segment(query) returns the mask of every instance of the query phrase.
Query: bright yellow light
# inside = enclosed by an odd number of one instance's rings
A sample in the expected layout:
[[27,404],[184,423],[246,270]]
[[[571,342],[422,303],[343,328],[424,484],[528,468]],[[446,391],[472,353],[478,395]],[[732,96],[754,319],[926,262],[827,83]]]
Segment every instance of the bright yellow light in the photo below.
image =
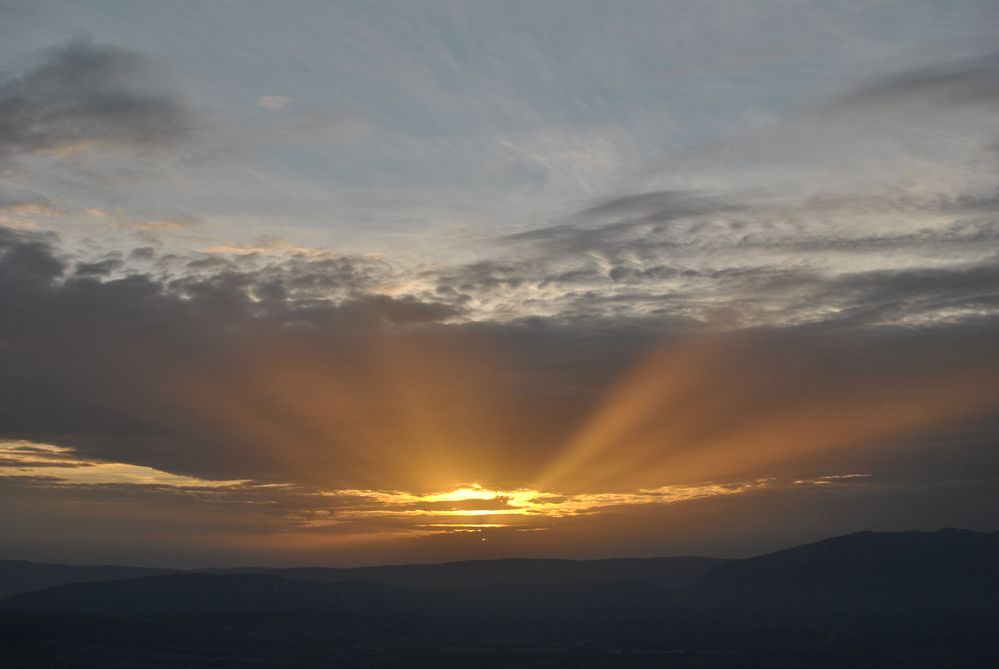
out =
[[452,491],[443,493],[437,493],[425,496],[425,499],[436,501],[460,501],[472,499],[487,500],[491,500],[501,495],[501,493],[491,490],[485,489],[478,484],[472,484],[471,486],[458,488]]
[[[644,489],[632,492],[612,493],[559,494],[531,489],[495,490],[476,484],[460,486],[452,490],[421,495],[398,491],[342,490],[319,493],[324,496],[355,500],[348,507],[337,510],[337,519],[390,518],[464,518],[506,516],[542,518],[558,518],[593,513],[607,507],[649,504],[668,504],[710,497],[744,493],[768,487],[771,479],[755,479],[733,483],[708,483]],[[448,526],[443,522],[424,526]],[[476,523],[480,527],[489,527],[488,523]]]

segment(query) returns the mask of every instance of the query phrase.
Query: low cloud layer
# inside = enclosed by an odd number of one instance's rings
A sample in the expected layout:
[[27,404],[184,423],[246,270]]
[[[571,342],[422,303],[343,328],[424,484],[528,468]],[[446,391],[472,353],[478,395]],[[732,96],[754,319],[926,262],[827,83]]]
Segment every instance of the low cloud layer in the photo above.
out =
[[[997,320],[984,316],[901,327],[879,318],[832,318],[804,325],[773,324],[741,331],[712,328],[670,313],[624,318],[559,316],[494,323],[470,320],[454,305],[379,292],[390,274],[381,262],[347,257],[300,258],[283,264],[254,265],[239,256],[182,276],[134,273],[116,277],[117,266],[73,265],[62,257],[52,237],[4,230],[0,239],[0,306],[8,316],[0,330],[4,374],[0,380],[0,430],[6,436],[71,446],[86,455],[199,477],[432,491],[475,480],[508,488],[531,480],[546,490],[588,492],[761,475],[768,468],[962,419],[974,419],[992,410],[998,361],[990,344]],[[861,283],[857,291],[875,312],[890,304],[962,296],[961,305],[981,307],[994,272],[899,274]]]

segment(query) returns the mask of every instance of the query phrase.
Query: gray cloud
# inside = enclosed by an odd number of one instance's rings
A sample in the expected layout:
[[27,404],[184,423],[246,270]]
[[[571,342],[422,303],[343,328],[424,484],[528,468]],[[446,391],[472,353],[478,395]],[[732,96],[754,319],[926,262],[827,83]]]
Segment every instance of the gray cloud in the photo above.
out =
[[[228,259],[184,277],[138,273],[118,265],[83,271],[60,251],[55,237],[0,229],[0,436],[71,446],[87,457],[139,464],[204,478],[284,481],[345,487],[390,485],[371,476],[403,479],[414,458],[427,456],[422,429],[462,444],[450,457],[489,464],[516,486],[556,454],[598,400],[648,348],[704,330],[684,314],[686,297],[635,290],[611,296],[578,294],[566,312],[547,318],[449,324],[461,311],[446,302],[377,293],[377,272],[362,258],[293,259],[284,263]],[[749,291],[797,293],[802,302],[846,300],[842,314],[800,327],[766,326],[749,333],[752,355],[732,372],[750,374],[762,360],[780,372],[777,387],[765,389],[769,400],[783,402],[803,388],[826,384],[833,388],[902,377],[920,379],[938,370],[999,365],[992,343],[999,330],[995,316],[916,328],[885,327],[887,308],[932,313],[974,290],[980,303],[995,302],[996,270],[975,266],[963,272],[872,274],[835,279],[759,271],[710,278]],[[381,431],[380,422],[412,421],[403,436]],[[378,468],[360,466],[364,458],[380,452]],[[427,413],[410,414],[413,391]],[[635,303],[655,303],[644,315],[634,312]]]
[[[93,455],[166,467],[171,470],[222,473],[233,442],[184,427],[191,421],[181,399],[164,395],[164,388],[180,369],[196,377],[236,373],[229,366],[234,350],[254,358],[297,344],[315,351],[320,358],[353,348],[389,329],[418,328],[453,317],[459,312],[448,304],[371,293],[370,288],[382,265],[364,258],[336,257],[290,260],[281,264],[254,265],[252,259],[222,259],[199,275],[141,274],[129,269],[117,258],[75,264],[60,251],[55,236],[0,228],[0,309],[5,315],[0,326],[0,434],[71,444]],[[246,462],[255,475],[267,478],[266,469],[249,458]]]
[[76,274],[79,276],[106,276],[110,274],[114,271],[124,267],[124,262],[114,257],[99,261],[86,263],[79,263],[76,267]]
[[910,71],[876,81],[846,96],[832,105],[832,109],[858,105],[879,105],[913,103],[920,105],[961,105],[999,101],[999,53],[991,53],[982,56]]
[[955,268],[938,269],[924,268],[887,272],[883,271],[854,274],[822,282],[814,297],[827,303],[837,301],[844,306],[844,312],[860,316],[869,322],[904,322],[920,319],[930,322],[935,320],[964,319],[976,320],[999,314],[999,263],[994,259],[990,262]]
[[659,236],[669,231],[670,223],[685,218],[731,211],[738,206],[735,202],[693,191],[656,191],[616,197],[577,212],[568,223],[538,228],[506,237],[503,241],[515,243],[529,243],[554,247],[561,251],[583,252],[596,248],[604,249],[616,241],[629,236]]
[[[938,192],[897,187],[796,199],[768,200],[736,193],[728,195],[668,192],[653,192],[617,198],[579,212],[569,222],[514,235],[493,259],[431,272],[438,297],[502,320],[518,312],[551,316],[632,317],[668,316],[703,320],[724,309],[744,324],[789,324],[848,313],[900,319],[977,317],[999,311],[999,306],[986,297],[994,290],[991,250],[999,238],[999,222],[992,192]],[[930,278],[916,286],[911,280],[920,274]],[[942,277],[947,287],[935,286],[932,277]],[[898,302],[891,312],[884,309],[894,298]]]
[[144,146],[173,141],[185,137],[193,128],[192,114],[180,99],[159,89],[156,70],[144,56],[132,51],[79,40],[49,50],[34,68],[0,82],[0,156],[66,148],[82,143],[95,142]]
[[[993,176],[991,185],[958,170],[928,182],[883,182],[811,189],[799,197],[788,191],[701,192],[694,190],[657,190],[612,197],[583,209],[563,221],[503,238],[514,251],[453,271],[442,278],[441,294],[460,293],[468,302],[511,299],[510,293],[534,294],[563,312],[595,313],[614,304],[618,313],[665,313],[702,319],[720,308],[744,312],[748,323],[790,323],[844,316],[871,322],[972,318],[996,313],[993,247],[999,238],[999,221]],[[852,128],[872,110],[893,111],[920,105],[942,109],[999,100],[999,54],[992,54],[918,69],[873,81],[823,108],[819,116],[806,115],[795,128],[778,125],[767,132],[768,141],[780,143],[783,131],[822,133],[826,123]],[[982,177],[982,166],[975,166],[974,177]]]

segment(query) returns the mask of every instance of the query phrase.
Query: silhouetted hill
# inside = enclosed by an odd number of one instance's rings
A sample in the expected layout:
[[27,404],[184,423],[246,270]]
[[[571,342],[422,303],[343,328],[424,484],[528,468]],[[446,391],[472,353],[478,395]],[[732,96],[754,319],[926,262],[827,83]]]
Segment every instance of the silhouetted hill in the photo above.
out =
[[395,591],[397,587],[368,581],[351,581],[334,584],[322,584],[258,574],[225,575],[196,573],[180,573],[100,582],[72,583],[16,595],[0,602],[1,610],[32,610],[127,614],[304,610],[342,607],[347,602],[358,601],[375,608],[386,600],[385,593]]
[[397,565],[342,569],[317,567],[276,569],[256,568],[218,569],[200,570],[207,573],[250,574],[269,574],[291,579],[325,582],[338,582],[352,580],[369,580],[401,585],[437,587],[442,586],[469,586],[501,583],[538,584],[552,584],[586,582],[640,581],[668,589],[680,588],[691,584],[723,561],[717,558],[699,557],[640,558],[589,560],[539,559],[504,559],[467,561],[433,564]]
[[0,560],[0,598],[68,583],[75,583],[126,579],[158,575],[188,573],[224,574],[259,574],[277,576],[287,579],[321,582],[337,582],[367,580],[399,585],[424,586],[466,586],[499,583],[548,584],[583,582],[610,582],[624,580],[638,580],[671,590],[689,585],[723,561],[717,558],[699,557],[670,557],[670,558],[582,560],[542,559],[506,559],[457,562],[434,564],[397,565],[351,568],[308,567],[304,568],[249,568],[182,570],[112,566],[78,566],[20,561]]
[[[279,573],[185,572],[99,582],[69,583],[0,600],[0,665],[7,667],[333,667],[622,667],[827,667],[832,666],[993,667],[999,654],[999,535],[945,529],[935,533],[858,533],[744,560],[718,561],[688,587],[659,587],[650,581],[669,571],[670,561],[618,560],[589,562],[517,560],[339,570],[315,569],[275,570]],[[336,580],[359,574],[413,582],[421,586],[372,580]],[[647,580],[607,580],[631,567]],[[588,574],[596,580],[571,581]],[[536,582],[544,578],[571,582]]]
[[19,593],[46,588],[67,583],[102,581],[142,577],[176,572],[177,570],[153,568],[116,566],[112,565],[86,566],[78,566],[62,564],[38,563],[29,561],[13,560],[0,560],[0,599]]
[[829,539],[747,559],[729,561],[716,567],[700,579],[688,593],[694,601],[724,608],[751,608],[761,611],[777,609],[800,611],[823,611],[827,610],[995,607],[999,597],[999,532],[985,533],[945,528],[937,532],[859,533]]
[[325,583],[288,579],[270,575],[184,573],[105,582],[67,584],[14,596],[0,602],[0,611],[36,611],[134,615],[245,613],[271,613],[305,611],[360,617],[418,616],[458,625],[473,619],[488,620],[513,616],[521,619],[591,617],[615,611],[647,612],[663,608],[668,602],[665,592],[650,584],[634,582],[551,584],[502,584],[467,586],[414,587],[359,580]]
[[16,595],[1,602],[4,609],[117,613],[195,611],[262,611],[273,610],[386,611],[408,606],[424,610],[445,605],[483,609],[498,605],[546,610],[549,597],[564,608],[568,600],[585,609],[613,608],[621,598],[642,606],[660,601],[705,609],[819,613],[840,610],[916,609],[940,610],[994,607],[999,595],[999,533],[985,534],[961,530],[942,530],[938,532],[862,533],[843,536],[743,560],[720,561],[701,558],[583,561],[545,560],[505,560],[347,569],[236,570],[209,572],[187,572],[141,577],[131,569],[123,580],[71,583]]

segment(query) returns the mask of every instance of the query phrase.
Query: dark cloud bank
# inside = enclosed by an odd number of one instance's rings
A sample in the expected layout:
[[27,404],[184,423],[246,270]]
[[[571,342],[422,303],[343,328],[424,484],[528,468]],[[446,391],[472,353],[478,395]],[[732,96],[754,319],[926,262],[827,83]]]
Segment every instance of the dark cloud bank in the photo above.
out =
[[[996,299],[999,273],[979,266],[963,272],[910,272],[870,278],[853,292],[865,298],[846,317],[791,327],[771,326],[718,334],[688,320],[664,315],[623,320],[567,316],[496,323],[451,321],[463,313],[453,304],[374,294],[365,289],[372,271],[367,258],[305,259],[260,268],[244,267],[246,261],[224,260],[210,275],[173,277],[139,273],[109,278],[92,263],[75,265],[61,253],[52,236],[0,229],[0,422],[0,436],[72,446],[87,456],[146,465],[205,478],[316,482],[346,487],[387,485],[416,460],[432,456],[426,444],[405,444],[404,435],[425,430],[468,436],[468,443],[448,445],[453,460],[491,463],[502,483],[514,483],[552,461],[602,397],[651,350],[703,340],[722,344],[721,367],[704,366],[702,378],[678,380],[694,401],[708,401],[733,383],[758,396],[739,410],[761,412],[827,393],[830,402],[861,387],[879,388],[870,401],[888,401],[894,387],[928,383],[952,373],[967,373],[972,395],[999,369],[999,319],[991,315],[912,328],[868,323],[864,317],[921,301],[980,304]],[[412,402],[432,404],[407,414],[409,404],[385,401],[395,393],[413,393]],[[386,481],[366,474],[365,457],[376,454]],[[396,431],[355,424],[359,421],[396,423]],[[968,419],[988,419],[987,401]],[[751,419],[720,413],[718,421]],[[839,295],[844,286],[824,288]],[[269,434],[266,425],[283,426]]]

